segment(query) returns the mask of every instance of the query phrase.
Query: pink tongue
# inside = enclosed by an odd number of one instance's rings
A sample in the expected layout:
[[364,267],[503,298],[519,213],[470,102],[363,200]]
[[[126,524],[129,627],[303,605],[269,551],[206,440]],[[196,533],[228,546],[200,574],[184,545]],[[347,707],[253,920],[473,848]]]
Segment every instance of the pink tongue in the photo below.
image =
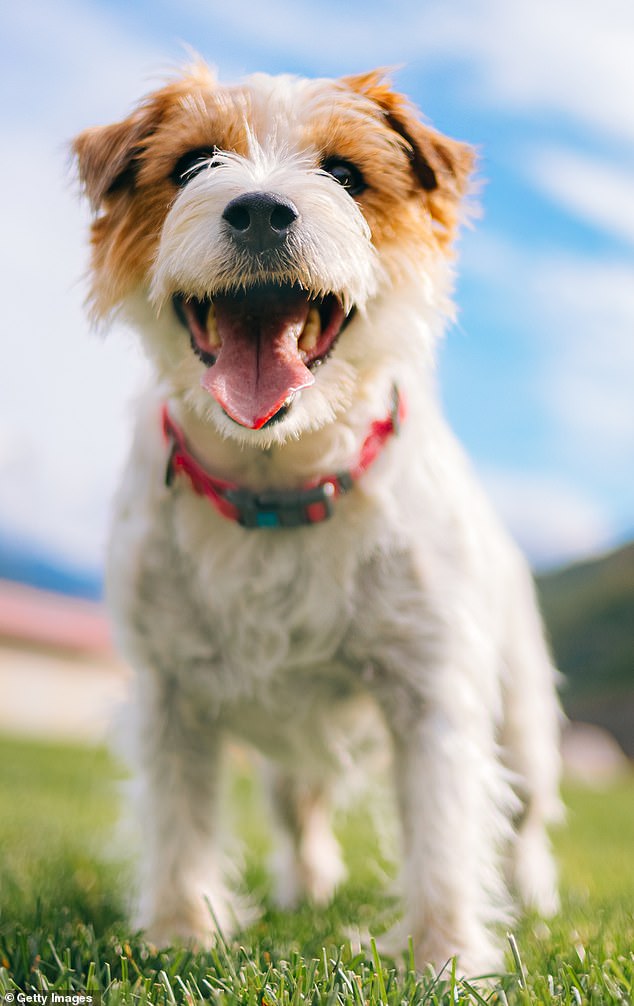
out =
[[212,394],[230,417],[243,426],[257,430],[275,415],[293,393],[314,383],[314,378],[302,361],[297,344],[308,315],[309,304],[304,294],[294,293],[274,296],[268,294],[257,299],[240,297],[219,297],[214,299],[216,323],[222,344],[215,363],[206,371],[202,381],[203,387]]

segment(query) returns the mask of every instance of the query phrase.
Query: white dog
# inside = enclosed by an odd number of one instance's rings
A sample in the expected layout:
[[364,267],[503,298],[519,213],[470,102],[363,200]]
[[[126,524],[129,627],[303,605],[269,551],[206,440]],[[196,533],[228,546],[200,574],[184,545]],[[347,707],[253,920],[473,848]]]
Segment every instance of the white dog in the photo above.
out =
[[333,783],[350,764],[368,706],[378,711],[390,737],[402,830],[405,915],[400,936],[412,935],[418,963],[440,966],[457,954],[462,972],[499,966],[502,949],[494,925],[509,918],[510,889],[544,912],[556,907],[556,881],[544,824],[558,812],[558,704],[528,568],[493,516],[439,410],[434,383],[434,347],[450,308],[451,246],[473,163],[470,149],[431,130],[377,72],[333,81],[254,75],[234,87],[220,86],[201,63],[145,99],[123,122],[87,130],[74,141],[80,178],[96,213],[92,229],[93,307],[99,319],[120,311],[137,326],[156,378],[140,409],[134,446],[116,506],[107,587],[121,648],[138,673],[139,760],[146,831],[143,923],[156,941],[211,938],[215,924],[228,929],[236,914],[220,867],[217,802],[224,736],[234,734],[257,746],[270,762],[269,785],[283,840],[278,880],[280,900],[329,899],[344,870],[328,817]]

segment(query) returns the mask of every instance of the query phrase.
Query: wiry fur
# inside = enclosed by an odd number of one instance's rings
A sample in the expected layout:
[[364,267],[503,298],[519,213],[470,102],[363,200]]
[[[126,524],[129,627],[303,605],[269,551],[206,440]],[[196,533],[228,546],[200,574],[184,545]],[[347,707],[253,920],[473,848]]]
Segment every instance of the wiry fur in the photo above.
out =
[[[509,919],[509,888],[545,912],[556,906],[556,884],[544,824],[558,812],[558,707],[529,572],[490,510],[439,411],[433,377],[433,349],[449,307],[450,249],[472,161],[469,149],[432,131],[377,73],[332,82],[256,76],[233,88],[221,88],[201,66],[152,95],[123,123],[87,131],[75,143],[81,178],[98,214],[93,227],[93,302],[97,316],[121,309],[137,326],[155,368],[156,384],[141,404],[132,454],[115,509],[107,588],[121,648],[138,672],[138,753],[145,838],[142,922],[155,940],[210,937],[216,923],[231,929],[236,905],[225,885],[218,846],[217,795],[223,740],[230,732],[257,746],[268,759],[267,782],[282,837],[278,896],[286,905],[301,896],[326,901],[344,872],[329,822],[329,800],[335,779],[348,770],[369,712],[380,717],[391,740],[402,829],[405,916],[396,939],[412,934],[418,962],[440,965],[456,953],[465,972],[501,963],[495,924]],[[169,301],[176,291],[198,296],[246,287],[263,276],[298,282],[314,294],[332,291],[357,311],[329,356],[281,422],[254,432],[231,421],[199,382],[205,371]],[[166,448],[158,419],[165,398],[194,451],[211,472],[256,490],[290,488],[353,466],[371,423],[387,415],[392,385],[397,384],[409,410],[401,430],[325,523],[289,530],[246,530],[222,517],[181,478],[165,487]],[[302,217],[289,242],[264,265],[233,247],[219,219],[229,199],[258,187],[295,201]],[[189,149],[219,147],[217,161],[179,191],[169,180],[175,161]],[[354,200],[320,166],[335,154],[360,166],[369,188]]]

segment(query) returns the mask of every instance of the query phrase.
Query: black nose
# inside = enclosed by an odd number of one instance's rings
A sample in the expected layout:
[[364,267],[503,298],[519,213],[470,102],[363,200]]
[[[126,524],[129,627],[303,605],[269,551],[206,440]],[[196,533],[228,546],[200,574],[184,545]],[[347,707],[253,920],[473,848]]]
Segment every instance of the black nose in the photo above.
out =
[[274,248],[284,241],[299,215],[297,208],[290,200],[276,194],[264,192],[252,192],[242,194],[229,202],[221,215],[228,225],[233,239],[255,251],[261,251]]

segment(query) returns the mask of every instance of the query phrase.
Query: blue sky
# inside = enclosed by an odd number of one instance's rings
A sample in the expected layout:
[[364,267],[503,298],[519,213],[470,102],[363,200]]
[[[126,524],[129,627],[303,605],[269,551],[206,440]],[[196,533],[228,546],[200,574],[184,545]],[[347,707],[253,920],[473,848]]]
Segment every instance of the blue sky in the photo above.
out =
[[0,13],[3,157],[0,166],[6,200],[2,257],[5,364],[0,370],[0,530],[81,564],[100,564],[109,504],[129,435],[129,401],[145,370],[129,334],[116,329],[104,341],[89,333],[83,310],[87,215],[69,181],[65,143],[82,127],[119,118],[158,78],[184,59],[184,43],[214,62],[227,80],[258,69],[334,76],[379,65],[396,66],[395,81],[439,128],[479,147],[482,217],[462,236],[458,288],[459,319],[441,348],[440,377],[447,412],[507,523],[536,565],[551,565],[617,544],[634,534],[634,27],[632,0],[411,0],[309,3],[304,0],[156,0],[113,2],[28,0]]

